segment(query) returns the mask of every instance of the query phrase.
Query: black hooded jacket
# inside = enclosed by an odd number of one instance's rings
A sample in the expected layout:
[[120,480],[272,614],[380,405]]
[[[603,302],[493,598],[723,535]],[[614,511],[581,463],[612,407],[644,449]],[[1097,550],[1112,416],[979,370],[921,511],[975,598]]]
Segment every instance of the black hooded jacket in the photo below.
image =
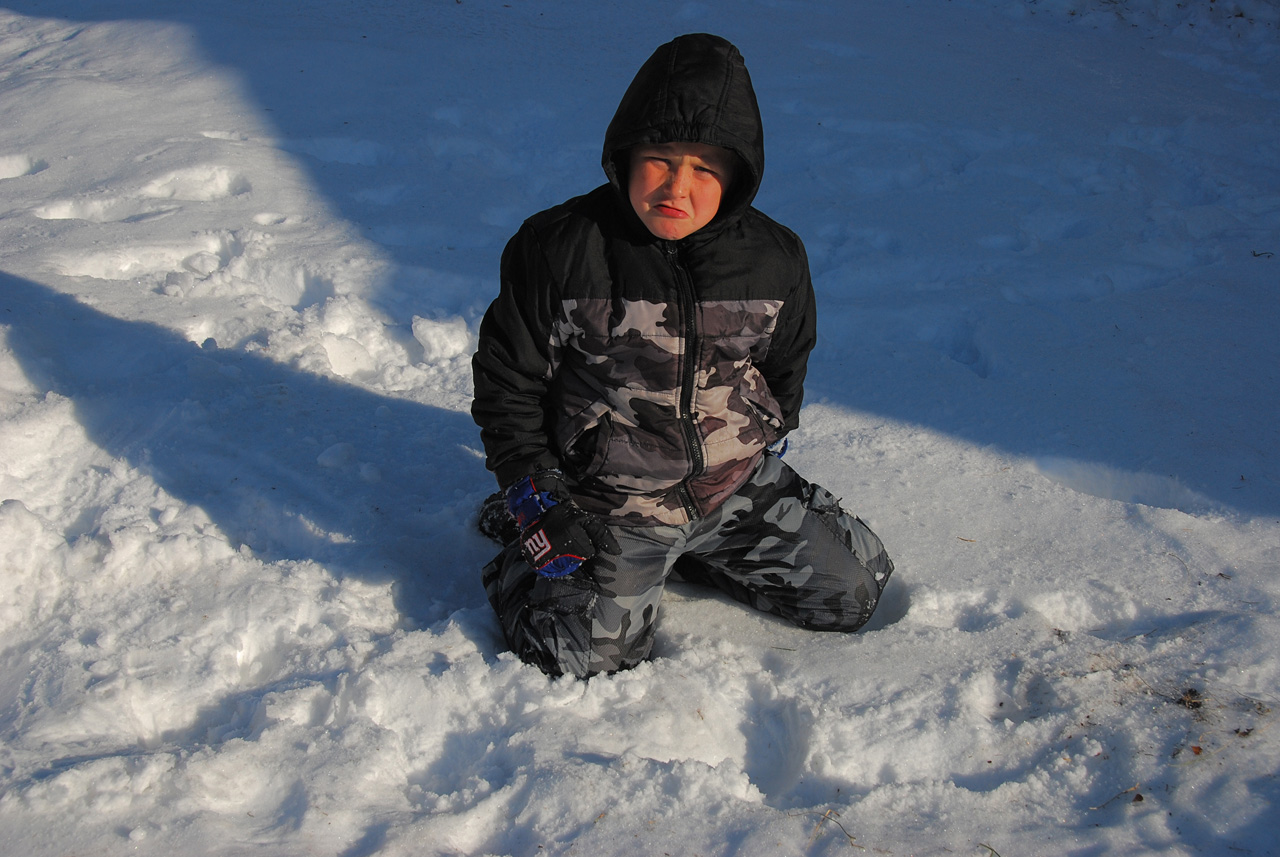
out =
[[[751,206],[765,166],[759,109],[744,62],[735,46],[713,35],[685,35],[659,48],[637,73],[607,130],[602,161],[609,183],[528,219],[502,253],[500,293],[481,323],[472,414],[480,427],[488,464],[503,487],[538,470],[560,468],[572,479],[575,498],[583,508],[633,525],[680,524],[712,512],[747,480],[767,445],[797,426],[809,353],[815,342],[814,297],[805,250],[798,237]],[[681,241],[664,241],[652,235],[632,208],[627,195],[628,150],[637,145],[672,142],[706,143],[732,150],[741,163],[713,221]]]

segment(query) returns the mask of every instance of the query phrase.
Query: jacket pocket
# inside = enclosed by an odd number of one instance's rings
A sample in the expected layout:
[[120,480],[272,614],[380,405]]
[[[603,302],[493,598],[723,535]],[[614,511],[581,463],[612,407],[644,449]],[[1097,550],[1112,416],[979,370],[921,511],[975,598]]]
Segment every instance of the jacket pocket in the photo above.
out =
[[743,390],[742,396],[766,440],[766,445],[771,444],[781,435],[783,424],[779,407],[771,395],[766,391]]
[[599,473],[605,461],[612,430],[612,421],[608,413],[604,413],[597,419],[587,423],[580,429],[570,436],[564,447],[562,456],[566,466],[573,475],[580,477],[592,476]]

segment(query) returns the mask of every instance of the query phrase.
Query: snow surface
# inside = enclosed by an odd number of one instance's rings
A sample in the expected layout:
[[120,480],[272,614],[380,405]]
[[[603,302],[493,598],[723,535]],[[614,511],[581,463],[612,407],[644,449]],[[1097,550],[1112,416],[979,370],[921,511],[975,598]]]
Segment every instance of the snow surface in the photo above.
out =
[[[0,18],[0,845],[3,855],[391,855],[1278,854],[1280,606],[1280,7],[1265,0],[918,0],[914,2],[647,2],[6,0]],[[494,549],[472,530],[477,503],[492,487],[468,411],[475,324],[496,291],[497,254],[524,216],[598,184],[602,132],[630,75],[659,42],[697,30],[723,33],[744,50],[765,112],[769,161],[759,205],[806,239],[819,296],[821,337],[789,462],[836,493],[883,536],[899,569],[870,629],[853,637],[806,633],[683,583],[669,588],[654,661],[610,679],[551,681],[506,653],[477,578]]]

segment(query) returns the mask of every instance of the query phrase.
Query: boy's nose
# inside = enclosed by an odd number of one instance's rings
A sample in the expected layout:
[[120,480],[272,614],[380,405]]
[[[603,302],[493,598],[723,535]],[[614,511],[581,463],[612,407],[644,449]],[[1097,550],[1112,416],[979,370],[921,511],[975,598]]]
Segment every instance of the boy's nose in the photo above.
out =
[[686,165],[679,165],[672,173],[670,184],[672,192],[679,196],[683,196],[687,194],[692,178],[692,168]]

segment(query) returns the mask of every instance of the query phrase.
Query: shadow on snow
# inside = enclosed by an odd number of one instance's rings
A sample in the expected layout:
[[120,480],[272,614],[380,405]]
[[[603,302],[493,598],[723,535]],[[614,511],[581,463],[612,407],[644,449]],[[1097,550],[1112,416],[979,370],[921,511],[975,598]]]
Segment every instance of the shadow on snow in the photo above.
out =
[[[594,185],[600,173],[582,174],[583,164],[594,164],[596,142],[564,140],[565,105],[586,102],[591,110],[609,111],[631,70],[624,62],[587,82],[573,67],[575,49],[585,61],[605,61],[537,12],[508,5],[372,3],[349,13],[276,4],[98,4],[60,0],[14,0],[7,7],[22,14],[78,20],[164,19],[191,29],[206,57],[243,75],[248,90],[328,204],[374,240],[397,265],[454,272],[468,282],[493,280],[501,247],[524,215]],[[1280,511],[1280,483],[1272,452],[1280,439],[1280,398],[1250,387],[1250,379],[1271,377],[1280,353],[1273,331],[1280,322],[1280,306],[1259,290],[1229,292],[1205,285],[1203,323],[1190,330],[1175,326],[1161,349],[1125,351],[1100,337],[1136,335],[1136,316],[1161,317],[1159,293],[1066,314],[1032,306],[991,305],[989,340],[1004,342],[1002,331],[1019,331],[1000,354],[958,321],[956,335],[939,343],[887,340],[882,332],[862,341],[841,327],[875,322],[875,311],[833,294],[823,305],[821,343],[810,372],[809,397],[943,432],[1050,464],[1046,475],[1080,492],[1197,512],[1222,508],[1269,515]],[[491,295],[443,296],[392,281],[373,297],[398,318],[463,310],[440,302],[474,301],[465,312],[480,312]],[[324,37],[281,39],[266,51],[272,32],[286,36],[306,27],[321,27]],[[1136,359],[1137,365],[1112,365],[1096,356],[1099,346]],[[378,35],[389,31],[414,37],[383,44]],[[563,93],[566,80],[580,81],[583,92]],[[921,300],[921,318],[942,310]],[[554,38],[562,49],[548,51],[545,39]],[[562,96],[546,97],[553,80]],[[489,60],[503,50],[501,68]]]
[[490,547],[467,523],[492,480],[475,452],[475,428],[468,415],[377,395],[351,385],[291,369],[256,354],[203,348],[158,325],[114,318],[42,286],[0,272],[3,321],[10,325],[9,344],[30,380],[40,388],[70,399],[91,441],[151,477],[170,495],[202,508],[233,544],[248,545],[261,559],[315,560],[341,573],[397,583],[398,607],[404,616],[422,621],[427,613],[483,603],[473,570],[486,559]]

